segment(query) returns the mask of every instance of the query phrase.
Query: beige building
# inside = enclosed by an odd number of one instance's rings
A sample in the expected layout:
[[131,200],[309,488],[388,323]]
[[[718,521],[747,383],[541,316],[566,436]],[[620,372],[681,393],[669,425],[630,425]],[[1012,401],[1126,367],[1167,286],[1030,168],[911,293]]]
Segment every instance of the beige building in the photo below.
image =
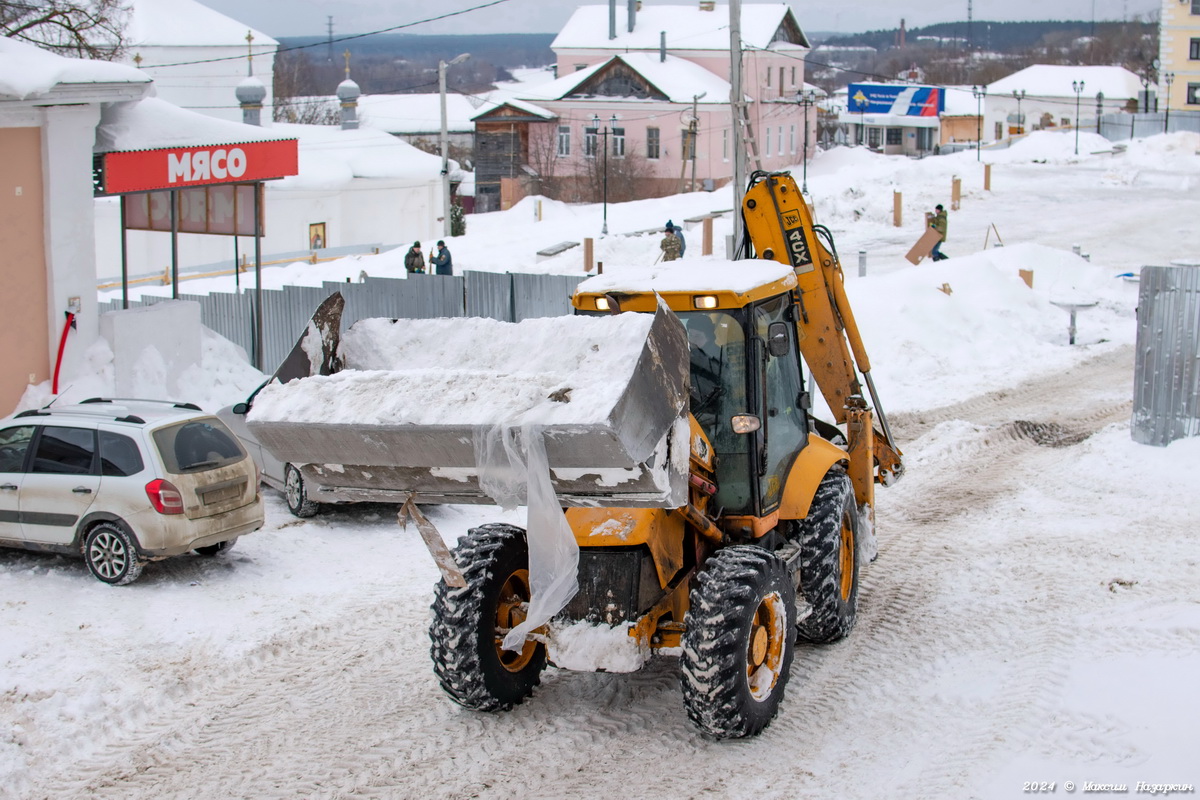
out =
[[0,325],[0,334],[5,345],[0,351],[0,414],[11,413],[28,385],[51,379],[59,362],[64,376],[69,375],[83,362],[86,348],[99,337],[95,283],[93,224],[93,148],[102,105],[142,98],[150,89],[150,77],[128,66],[63,58],[13,40],[0,38],[0,144],[4,165],[0,172],[0,252],[4,254],[3,272],[8,299]]
[[1159,85],[1160,108],[1182,111],[1200,111],[1200,0],[1162,0],[1160,24]]

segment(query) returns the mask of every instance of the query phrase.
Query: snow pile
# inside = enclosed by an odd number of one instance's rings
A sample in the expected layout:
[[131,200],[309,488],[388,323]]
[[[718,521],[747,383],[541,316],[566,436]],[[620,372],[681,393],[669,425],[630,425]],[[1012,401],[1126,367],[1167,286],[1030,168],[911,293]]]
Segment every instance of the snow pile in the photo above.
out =
[[[1039,371],[1064,370],[1076,362],[1079,353],[1067,346],[1069,315],[1051,302],[1097,302],[1097,307],[1078,313],[1078,342],[1109,347],[1133,342],[1136,334],[1129,287],[1112,277],[1111,271],[1072,254],[1038,245],[1026,244],[989,250],[936,263],[927,261],[914,271],[894,272],[871,280],[849,279],[847,289],[887,411],[900,411],[941,406],[984,392],[1011,386],[1015,376],[1028,374],[1032,367]],[[1032,270],[1034,289],[1027,287],[1018,271]],[[938,290],[946,284],[951,294]]]
[[424,425],[471,425],[520,424],[526,420],[543,424],[597,423],[607,420],[632,375],[653,321],[652,315],[623,315],[608,317],[568,317],[526,320],[515,324],[480,318],[419,320],[370,319],[357,322],[343,337],[342,353],[347,370],[331,376],[317,376],[285,385],[269,385],[257,396],[250,418],[256,422],[281,421],[298,423]]
[[[986,150],[986,157],[989,162],[1001,164],[1016,161],[1047,163],[1060,163],[1089,158],[1101,153],[1106,154],[1112,150],[1113,142],[1093,132],[1065,130],[1063,131],[1036,131],[1017,141],[1010,147],[1004,150]],[[1076,139],[1078,139],[1078,154],[1076,154]]]
[[[176,383],[177,391],[168,388],[162,357],[154,348],[144,348],[132,370],[137,382],[129,394],[135,398],[193,402],[204,410],[214,412],[223,407],[244,400],[266,377],[251,365],[244,350],[206,327],[202,327],[201,358],[199,366],[188,369]],[[50,402],[75,403],[91,397],[114,397],[114,355],[107,341],[100,338],[87,352],[83,370],[68,382],[62,382],[57,400],[48,381],[33,385],[26,390],[14,412],[45,406]]]
[[559,668],[582,671],[603,671],[617,673],[635,672],[649,659],[650,654],[630,632],[633,626],[630,622],[611,626],[600,623],[582,622],[571,624],[556,623],[550,625],[547,643],[549,659]]

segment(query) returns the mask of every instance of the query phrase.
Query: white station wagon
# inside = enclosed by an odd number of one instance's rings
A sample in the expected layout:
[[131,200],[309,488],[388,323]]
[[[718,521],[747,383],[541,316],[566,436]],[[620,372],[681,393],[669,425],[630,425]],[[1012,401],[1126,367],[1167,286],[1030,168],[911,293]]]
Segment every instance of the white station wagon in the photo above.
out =
[[26,411],[0,421],[0,546],[82,555],[91,573],[102,582],[117,585],[129,584],[139,577],[146,562],[194,551],[211,556],[232,546],[238,537],[262,528],[264,519],[257,468],[234,434],[217,418],[188,403],[95,398],[78,404]]

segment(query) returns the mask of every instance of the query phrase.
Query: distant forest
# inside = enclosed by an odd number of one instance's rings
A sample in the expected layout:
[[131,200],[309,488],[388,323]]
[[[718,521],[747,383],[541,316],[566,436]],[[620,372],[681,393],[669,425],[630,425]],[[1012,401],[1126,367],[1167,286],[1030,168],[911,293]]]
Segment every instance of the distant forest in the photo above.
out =
[[808,80],[829,91],[859,80],[891,80],[915,66],[922,72],[924,82],[940,84],[986,84],[1034,64],[1116,65],[1153,80],[1154,62],[1158,53],[1158,23],[1135,19],[1127,22],[1085,21],[990,22],[974,20],[969,29],[965,21],[938,24],[905,30],[905,43],[901,47],[899,28],[855,34],[827,34],[818,44],[829,47],[871,47],[875,51],[857,52],[819,51],[809,56]]
[[438,60],[448,61],[463,53],[469,53],[472,58],[447,70],[448,89],[470,93],[487,90],[496,81],[509,79],[511,68],[550,65],[555,59],[549,47],[555,34],[414,35],[410,34],[373,34],[362,38],[328,42],[324,36],[279,37],[281,47],[275,61],[276,97],[332,95],[336,87],[345,77],[345,52],[349,51],[351,76],[365,94],[436,92]]

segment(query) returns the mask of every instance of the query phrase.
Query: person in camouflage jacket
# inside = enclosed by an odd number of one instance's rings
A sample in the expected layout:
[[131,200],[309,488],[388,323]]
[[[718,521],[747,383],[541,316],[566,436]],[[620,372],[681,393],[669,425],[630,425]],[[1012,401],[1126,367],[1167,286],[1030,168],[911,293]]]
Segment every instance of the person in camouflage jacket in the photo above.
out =
[[662,252],[661,260],[665,262],[677,260],[681,257],[681,248],[679,239],[675,236],[673,227],[669,227],[665,229],[665,235],[660,244],[660,248]]

